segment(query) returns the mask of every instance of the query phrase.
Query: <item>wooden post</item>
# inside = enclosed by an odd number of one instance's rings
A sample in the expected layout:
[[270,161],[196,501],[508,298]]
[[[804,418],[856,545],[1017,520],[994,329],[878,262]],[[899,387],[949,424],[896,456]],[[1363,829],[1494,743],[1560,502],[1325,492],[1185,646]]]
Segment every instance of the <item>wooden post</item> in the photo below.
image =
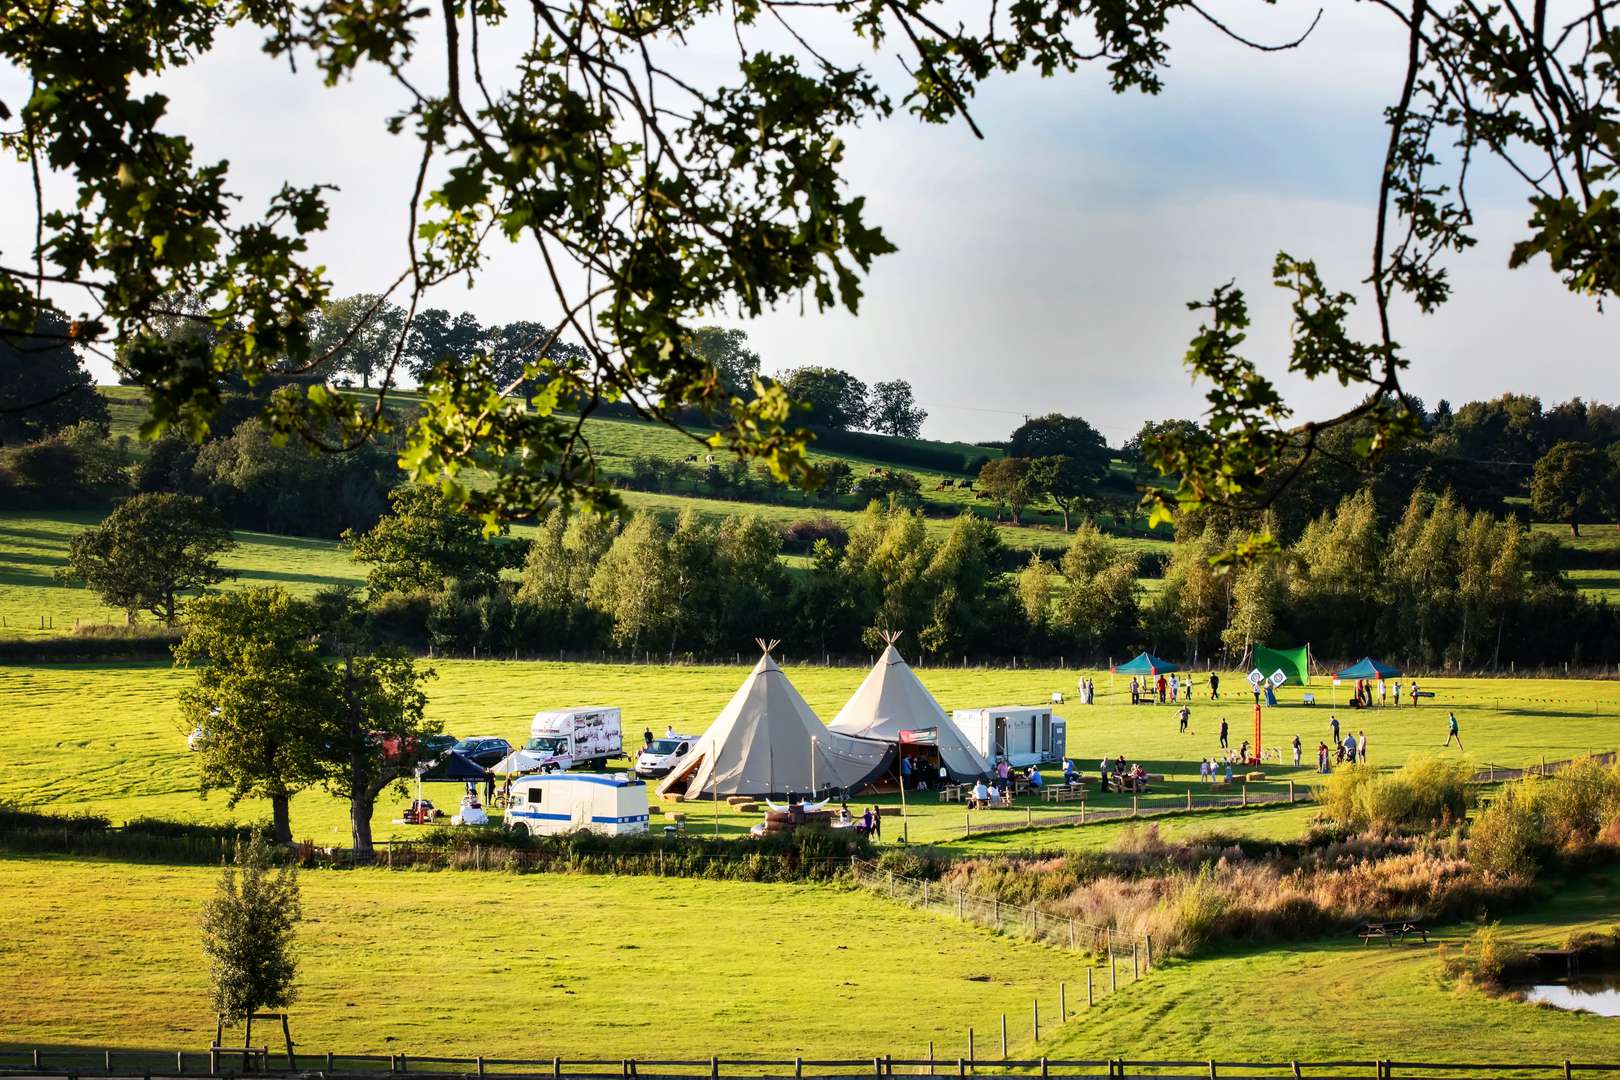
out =
[[218,1064],[219,1054],[217,1039],[215,1045],[210,1048],[210,1061],[209,1070],[211,1074],[216,1075],[220,1072]]
[[476,1059],[476,1067],[477,1075],[482,1078],[485,1074],[485,1064],[483,1055],[478,1055]]
[[1093,969],[1089,966],[1086,970],[1087,994],[1088,1009],[1094,1005]]
[[399,1070],[401,1073],[408,1071],[407,1055],[402,1052],[399,1056]]
[[1208,1075],[1211,1080],[1216,1080],[1217,1076],[1217,1068],[1216,1063],[1212,1058],[1208,1062]]
[[1571,1062],[1567,1059],[1565,1059],[1562,1064],[1565,1080],[1571,1080],[1572,1072]]
[[1288,781],[1289,799],[1290,806],[1295,803],[1295,782],[1291,780]]
[[1111,993],[1117,991],[1117,978],[1116,959],[1110,942],[1108,946],[1110,965],[1110,989]]
[[1146,958],[1145,956],[1145,966],[1150,972],[1153,967],[1153,955],[1151,941],[1151,934],[1144,936]]
[[1242,805],[1246,807],[1248,805],[1247,792],[1247,782],[1242,785]]
[[1032,1001],[1032,1041],[1038,1044],[1040,1028],[1039,1015],[1038,998]]
[[108,1074],[111,1074],[113,1067],[113,1058],[112,1051],[108,1050],[104,1052],[105,1070]]
[[930,1040],[928,1046],[928,1076],[935,1076],[935,1054],[934,1041]]
[[[561,1068],[560,1057],[554,1056],[552,1066],[553,1078],[561,1078]],[[713,1059],[711,1059],[711,1066],[716,1076],[718,1070],[712,1066]]]
[[802,1077],[802,1056],[795,1056],[795,1072],[794,1074],[796,1079]]
[[1076,935],[1075,924],[1072,916],[1069,920],[1069,946],[1073,951],[1076,947]]
[[1131,815],[1134,819],[1138,814],[1138,796],[1133,793],[1132,800],[1132,810]]
[[176,1051],[176,1069],[177,1073],[183,1075],[185,1071],[184,1051]]
[[1138,956],[1138,944],[1133,939],[1132,944],[1133,983],[1139,980],[1140,976],[1140,970]]
[[1298,1080],[1301,1076],[1300,1068],[1297,1061],[1290,1061],[1290,1073],[1294,1080]]
[[290,1034],[289,1021],[286,1013],[282,1013],[281,1018],[289,1071],[297,1071],[296,1059]]
[[1060,981],[1059,988],[1060,1010],[1060,1023],[1066,1023],[1067,1016],[1066,1005],[1066,987],[1064,983]]
[[1190,788],[1188,788],[1186,792],[1186,809],[1190,812],[1193,808],[1193,796]]
[[1006,1015],[1003,1011],[1000,1015],[1001,1049],[1001,1056],[1004,1061],[1008,1056],[1008,1044]]
[[972,1062],[975,1058],[974,1033],[973,1029],[969,1026],[968,1031],[968,1061]]
[[334,1056],[332,1051],[328,1051],[326,1054],[326,1071],[329,1073],[333,1071]]
[[37,1048],[32,1050],[31,1058],[32,1060],[32,1067],[37,1070],[37,1069],[41,1068],[41,1053]]

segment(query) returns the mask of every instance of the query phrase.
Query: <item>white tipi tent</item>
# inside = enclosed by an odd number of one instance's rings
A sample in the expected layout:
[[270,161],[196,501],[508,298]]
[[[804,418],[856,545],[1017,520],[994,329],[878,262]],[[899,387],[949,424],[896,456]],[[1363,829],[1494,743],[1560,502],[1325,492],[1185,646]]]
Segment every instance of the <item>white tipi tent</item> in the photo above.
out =
[[990,765],[933,698],[894,646],[897,634],[885,635],[886,648],[867,677],[831,724],[829,730],[860,739],[898,745],[903,731],[935,728],[939,756],[954,780],[969,780],[990,774]]
[[829,732],[771,658],[770,651],[777,643],[760,641],[764,655],[735,694],[696,743],[683,762],[660,783],[659,794],[681,794],[691,797],[768,796],[781,797],[818,791],[855,791],[887,771],[893,752],[885,745]]

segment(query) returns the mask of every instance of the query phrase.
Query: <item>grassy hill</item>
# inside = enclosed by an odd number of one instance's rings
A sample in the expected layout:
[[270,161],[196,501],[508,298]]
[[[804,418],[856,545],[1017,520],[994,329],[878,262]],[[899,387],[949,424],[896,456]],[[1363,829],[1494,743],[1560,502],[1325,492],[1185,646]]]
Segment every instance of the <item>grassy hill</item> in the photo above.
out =
[[[594,418],[587,420],[583,429],[595,452],[603,472],[612,482],[629,479],[636,458],[652,459],[667,465],[697,458],[693,475],[662,491],[625,491],[628,504],[672,515],[690,507],[707,516],[756,513],[770,521],[784,523],[824,514],[847,524],[867,501],[853,493],[830,503],[803,491],[782,489],[773,503],[717,497],[695,476],[712,455],[700,442],[713,430],[694,426],[687,435],[666,425],[638,419]],[[931,532],[942,536],[951,518],[965,511],[993,517],[994,506],[958,485],[967,478],[959,471],[922,468],[906,463],[906,449],[918,448],[966,461],[985,456],[999,456],[1001,451],[962,443],[862,435],[862,445],[877,450],[892,448],[890,456],[811,449],[810,459],[819,464],[843,461],[858,479],[881,468],[914,475],[922,492],[924,512],[932,519]],[[1025,511],[1023,525],[1002,524],[1003,541],[1020,550],[1063,547],[1066,542],[1057,513]],[[114,436],[129,435],[135,453],[142,450],[135,438],[145,410],[138,387],[102,387],[112,410]],[[1142,550],[1159,550],[1169,543],[1167,529],[1155,535],[1140,534],[1104,515],[1099,523],[1126,536]],[[402,390],[391,397],[401,409],[410,406],[416,395]],[[714,462],[724,467],[733,459],[715,452]],[[1124,475],[1125,467],[1118,462],[1115,469]]]

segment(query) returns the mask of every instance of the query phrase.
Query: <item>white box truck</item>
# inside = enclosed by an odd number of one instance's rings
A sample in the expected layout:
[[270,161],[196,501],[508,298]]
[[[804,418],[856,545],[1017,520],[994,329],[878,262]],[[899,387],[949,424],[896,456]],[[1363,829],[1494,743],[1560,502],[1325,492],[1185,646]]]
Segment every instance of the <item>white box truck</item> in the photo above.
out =
[[648,789],[644,781],[621,775],[572,774],[560,773],[526,775],[513,780],[503,822],[508,829],[524,828],[533,836],[586,830],[607,835],[622,835],[648,832],[649,823]]
[[531,736],[524,748],[539,758],[542,768],[564,770],[578,766],[604,767],[609,759],[621,755],[623,747],[620,708],[593,706],[537,712],[531,724]]
[[1066,753],[1066,720],[1052,713],[1050,705],[1037,706],[1006,706],[953,711],[952,719],[969,741],[993,765],[1000,757],[1017,767],[1061,761]]

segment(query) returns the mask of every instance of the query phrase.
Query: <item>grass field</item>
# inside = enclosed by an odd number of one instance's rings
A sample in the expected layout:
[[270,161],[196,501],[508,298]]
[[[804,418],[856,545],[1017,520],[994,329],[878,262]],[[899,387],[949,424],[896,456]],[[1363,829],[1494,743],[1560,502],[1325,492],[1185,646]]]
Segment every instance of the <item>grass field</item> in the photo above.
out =
[[[262,819],[267,809],[251,802],[230,810],[218,795],[199,801],[193,767],[176,714],[176,697],[187,675],[158,663],[0,666],[0,698],[11,706],[0,739],[0,798],[56,812],[91,810],[122,820],[142,815],[209,821]],[[539,709],[591,703],[621,706],[627,738],[633,742],[644,727],[701,732],[747,673],[745,668],[495,661],[439,661],[428,714],[457,736],[498,735],[517,743],[527,736],[529,718]],[[1447,708],[1456,708],[1471,760],[1510,766],[1620,746],[1620,681],[1424,680],[1440,696],[1424,707],[1340,713],[1345,730],[1365,729],[1373,763],[1390,766],[1444,741]],[[1197,782],[1197,760],[1217,752],[1216,725],[1223,714],[1231,721],[1233,747],[1252,730],[1252,707],[1243,700],[1194,700],[1192,734],[1181,736],[1171,707],[1130,706],[1121,688],[1110,692],[1107,673],[1098,673],[1099,705],[1063,705],[1071,754],[1089,772],[1103,755],[1123,754],[1170,779],[1142,805],[1176,805]],[[919,672],[946,709],[1047,700],[1054,690],[1072,690],[1077,672],[938,668]],[[789,654],[785,670],[823,720],[830,721],[866,673],[862,669],[797,665]],[[309,791],[293,801],[296,836],[325,844],[344,843],[348,834],[346,807],[320,791]],[[1267,713],[1265,744],[1282,746],[1297,732],[1306,742],[1309,764],[1318,738],[1327,739],[1328,706],[1284,705]],[[965,812],[926,793],[909,800],[913,841],[953,842],[961,833]],[[1025,800],[1013,811],[991,811],[1015,823],[1026,817],[1073,813],[1073,807]],[[390,794],[380,802],[374,823],[381,837],[420,831],[390,824],[403,802]],[[1314,779],[1312,770],[1272,767],[1256,791]],[[722,834],[737,835],[759,819],[721,806],[717,821]],[[716,807],[684,805],[694,829],[714,827]],[[1067,842],[1037,829],[1004,842],[1015,847]],[[1233,819],[1267,831],[1282,826],[1268,811]],[[442,804],[456,802],[454,784],[428,791]],[[1092,795],[1091,806],[1122,805],[1123,796]],[[1285,691],[1284,700],[1298,701],[1298,691]]]
[[[301,987],[291,1030],[301,1050],[499,1056],[665,1056],[925,1053],[930,1038],[959,1055],[970,1024],[987,1041],[1001,1011],[1022,1017],[1033,998],[1074,980],[1080,961],[1072,953],[950,924],[842,887],[784,886],[678,879],[376,871],[304,872]],[[214,1035],[197,928],[198,911],[219,878],[215,869],[0,856],[0,1046],[105,1045],[139,1048],[205,1048]]]
[[[0,636],[70,633],[76,622],[122,624],[124,613],[102,605],[93,591],[59,582],[51,575],[64,562],[72,535],[100,519],[99,513],[55,513],[48,515],[0,512]],[[237,532],[238,547],[220,560],[236,577],[221,584],[221,588],[279,583],[296,594],[307,594],[330,584],[362,585],[365,573],[333,542],[260,533]]]
[[[1058,1031],[1042,1051],[1052,1057],[1216,1057],[1226,1060],[1313,1060],[1389,1058],[1408,1061],[1620,1061],[1620,1026],[1610,1019],[1555,1010],[1459,988],[1442,978],[1440,946],[1365,946],[1349,935],[1342,939],[1237,949],[1191,961],[1166,961],[1152,977],[1097,1006],[1079,1020]],[[1611,871],[1548,888],[1545,900],[1530,911],[1503,919],[1513,936],[1528,945],[1559,947],[1568,933],[1582,929],[1606,930],[1620,922],[1620,874]],[[1441,928],[1438,938],[1449,948],[1459,949],[1473,923]]]

